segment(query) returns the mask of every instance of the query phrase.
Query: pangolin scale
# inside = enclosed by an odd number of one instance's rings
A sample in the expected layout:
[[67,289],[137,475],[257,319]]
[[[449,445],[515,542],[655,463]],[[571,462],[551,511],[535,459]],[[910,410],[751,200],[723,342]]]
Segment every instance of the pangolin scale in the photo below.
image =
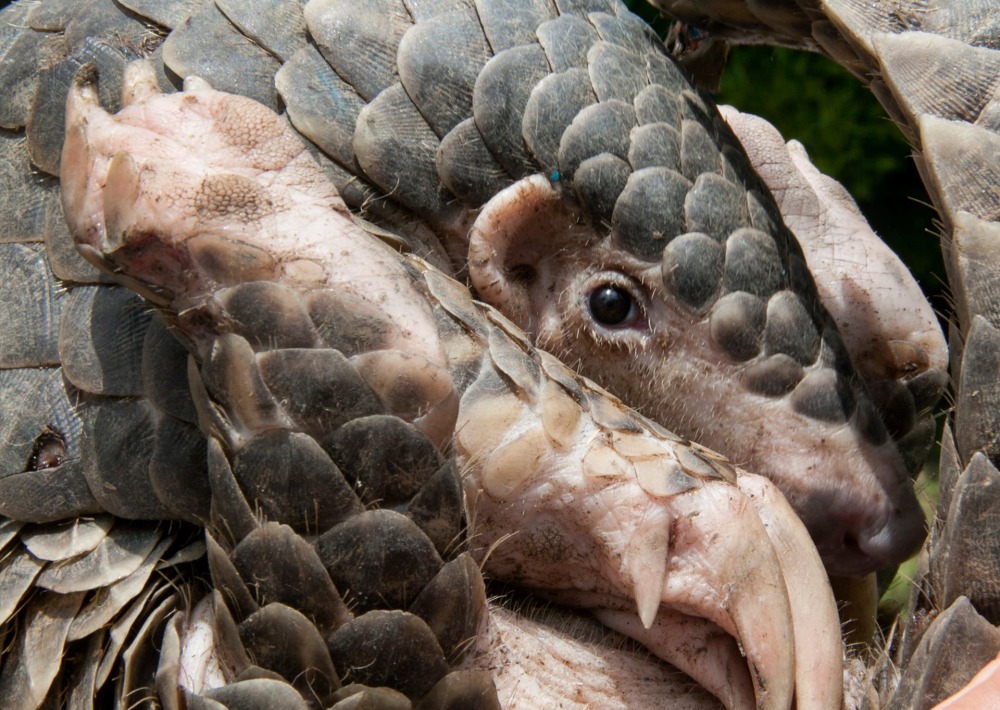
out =
[[[97,64],[102,103],[114,111],[125,61],[152,53],[154,67],[205,78],[214,88],[243,93],[277,109],[283,100],[293,123],[311,138],[307,106],[297,116],[275,70],[319,48],[360,99],[334,108],[334,120],[357,121],[375,97],[389,105],[388,132],[424,131],[418,147],[445,135],[461,146],[463,106],[406,121],[406,96],[391,91],[396,59],[385,52],[384,34],[404,36],[407,23],[439,13],[435,3],[374,2],[345,12],[334,3],[281,4],[277,15],[263,16],[235,3],[108,3],[71,8],[53,2],[5,8],[0,75],[10,98],[3,109],[9,155],[3,240],[16,274],[8,278],[3,299],[16,335],[4,349],[5,511],[18,511],[3,523],[7,651],[0,669],[0,688],[27,708],[57,696],[86,707],[89,696],[137,699],[155,690],[164,704],[175,704],[181,633],[199,624],[185,594],[203,594],[194,579],[206,559],[217,594],[211,601],[216,627],[229,633],[228,686],[196,699],[189,680],[187,703],[333,704],[353,693],[335,688],[347,668],[370,668],[349,655],[363,644],[347,632],[379,634],[429,623],[441,649],[411,654],[405,679],[393,665],[349,672],[350,681],[394,685],[397,691],[367,690],[372,702],[461,707],[496,692],[483,669],[446,671],[460,652],[454,639],[468,639],[482,621],[485,603],[478,570],[459,540],[468,521],[444,437],[449,406],[432,358],[423,357],[406,396],[373,383],[400,364],[384,354],[344,364],[343,357],[295,354],[323,340],[336,353],[377,353],[401,335],[362,299],[329,291],[301,302],[278,287],[232,288],[219,305],[230,334],[203,331],[200,373],[191,397],[187,352],[133,295],[98,283],[107,278],[74,256],[58,201],[58,175],[65,94],[82,64]],[[989,516],[996,408],[989,395],[995,362],[991,233],[997,216],[994,184],[995,87],[989,24],[953,20],[945,31],[931,8],[870,18],[850,3],[828,4],[821,20],[786,8],[795,23],[734,21],[740,32],[760,36],[765,26],[781,28],[781,43],[817,43],[868,81],[922,150],[923,170],[952,241],[948,264],[960,316],[951,347],[958,393],[954,438],[947,432],[942,456],[943,514],[932,532],[913,620],[947,609],[921,639],[922,624],[911,623],[900,654],[906,673],[894,702],[907,707],[913,697],[944,698],[995,653],[989,549],[965,543]],[[383,225],[367,229],[442,267],[448,264],[438,238],[447,225],[460,234],[465,217],[432,171],[401,183],[391,160],[415,141],[394,144],[376,131],[386,114],[367,109],[378,140],[326,135],[324,166],[348,202]],[[449,346],[484,337],[492,374],[452,355],[449,375],[463,393],[543,392],[555,381],[566,395],[579,392],[580,382],[529,348],[502,317],[470,313],[462,294],[416,258],[405,271],[442,310],[435,319]],[[355,592],[345,607],[336,590],[365,588],[334,573],[338,554],[361,554],[337,539],[404,539],[416,527],[430,561],[416,587],[442,586],[458,572],[456,605],[467,610],[463,628],[443,630],[406,581],[395,603],[409,613],[379,611],[393,591]],[[493,192],[536,169],[543,148],[528,155],[515,145],[486,151],[502,164],[449,176],[464,204],[480,205]],[[501,3],[478,3],[499,29],[487,41],[493,52],[542,20]],[[320,606],[258,566],[260,556],[304,559]],[[663,438],[663,430],[608,411],[596,395],[576,394],[599,427]],[[330,504],[289,494],[280,481],[258,479],[266,471],[313,470]],[[966,637],[976,632],[975,656],[948,678],[931,640]],[[380,478],[371,441],[406,452],[418,482]],[[467,64],[420,85],[418,67],[398,67],[428,92],[470,84]],[[197,331],[199,310],[170,307],[170,290],[126,279],[156,305],[183,314]],[[336,392],[282,376],[291,360],[300,372],[343,372]],[[463,37],[463,12],[405,41],[446,43],[436,32]],[[615,161],[593,162],[556,155],[569,183],[586,164],[599,176],[615,174]],[[712,478],[727,466],[696,448],[682,471]],[[267,253],[246,249],[240,278],[252,280],[268,272]],[[221,273],[233,265],[208,238],[195,261]],[[932,92],[906,93],[943,73],[968,78]],[[608,11],[608,3],[561,3],[559,16]],[[648,31],[625,19],[625,43],[650,42]],[[596,225],[616,210],[583,197]],[[953,72],[927,71],[921,53],[931,53]],[[337,52],[367,58],[357,67],[336,66]],[[251,214],[260,204],[243,200],[227,214]],[[275,635],[297,634],[296,648],[283,650]],[[250,306],[264,298],[278,312],[262,315]],[[344,475],[321,473],[332,453]],[[618,26],[599,17],[591,25],[610,34]],[[315,28],[327,22],[333,39],[324,44]],[[313,401],[292,402],[292,392],[313,391]],[[503,142],[502,125],[478,133]],[[627,72],[603,90],[626,90]],[[343,463],[360,450],[359,471]],[[337,432],[317,450],[311,439]],[[203,542],[198,528],[208,521],[212,531]],[[345,328],[344,310],[361,316]],[[351,532],[368,524],[387,532]],[[374,186],[351,177],[363,170]],[[195,425],[216,435],[206,443]],[[739,327],[729,341],[748,339]],[[726,704],[740,707],[736,690]]]

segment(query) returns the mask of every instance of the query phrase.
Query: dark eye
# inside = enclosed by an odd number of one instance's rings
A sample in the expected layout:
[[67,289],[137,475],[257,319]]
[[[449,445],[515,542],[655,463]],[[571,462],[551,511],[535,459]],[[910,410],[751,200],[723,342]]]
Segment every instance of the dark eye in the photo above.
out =
[[618,286],[611,284],[604,284],[595,289],[589,297],[589,307],[592,317],[599,323],[609,326],[621,325],[625,322],[634,314],[636,307],[634,300],[628,291]]

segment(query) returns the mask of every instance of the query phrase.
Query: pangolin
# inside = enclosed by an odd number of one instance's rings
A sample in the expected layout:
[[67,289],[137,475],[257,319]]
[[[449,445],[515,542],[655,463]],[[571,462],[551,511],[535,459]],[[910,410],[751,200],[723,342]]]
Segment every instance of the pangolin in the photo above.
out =
[[[97,495],[103,496],[102,500],[101,505],[109,509],[108,506],[114,507],[115,506],[122,506],[118,509],[123,510],[127,510],[129,505],[136,501],[128,501],[129,496],[118,493],[114,493],[110,491],[103,491]],[[46,447],[51,446],[53,441],[57,441],[55,442],[58,443],[58,437],[51,434],[47,434],[45,438],[39,435],[38,439],[35,444],[32,448],[31,456],[32,460],[39,459],[45,460],[46,458],[45,452],[48,451]],[[531,182],[522,183],[522,187],[528,188],[528,196],[529,200],[534,200],[537,205],[540,201],[543,205],[545,200],[550,199],[540,190],[534,190],[535,184]],[[553,177],[551,173],[545,176],[549,179],[549,185],[547,186],[543,183],[540,187],[549,187],[551,190],[551,183],[555,182],[557,183],[562,182],[563,185],[568,184],[572,182],[572,178],[568,177],[559,176],[560,180],[553,180],[552,177]],[[188,508],[186,503],[177,507],[182,508],[187,508],[184,512],[178,513],[174,510],[173,515],[178,515],[183,518],[185,512],[190,515],[192,511],[198,509],[194,507]],[[748,335],[742,325],[738,325],[736,328],[736,339],[738,340],[742,337]],[[370,200],[373,202],[378,202],[379,198],[377,196],[373,197],[370,193],[366,193],[362,192],[361,194],[364,200]],[[862,391],[859,389],[855,390],[853,383],[851,386],[851,396],[854,397],[858,397],[858,400],[864,402],[863,394],[859,398],[856,392]],[[391,212],[393,210],[392,206],[386,207],[383,205],[377,205],[371,209],[374,213],[376,207],[383,210]],[[234,214],[238,214],[240,209],[245,209],[247,205],[241,205],[233,207]],[[477,234],[481,235],[486,232],[484,239],[491,236],[488,230],[479,229]],[[193,496],[191,495],[192,491],[196,491],[198,489],[192,489],[187,491],[187,495],[191,498],[197,498],[197,493]],[[704,286],[704,283],[695,283],[694,286],[695,290]],[[248,263],[247,268],[252,270],[254,265],[251,259]],[[36,162],[43,163],[45,158],[40,157],[36,157]],[[490,209],[486,209],[482,214],[495,214],[495,212],[491,212]],[[839,378],[843,379],[845,377],[850,378],[846,376],[842,377],[840,376],[844,373],[838,374],[835,373],[835,379]],[[109,503],[104,501],[112,500],[116,495],[119,496],[118,500]],[[393,188],[382,185],[383,189],[391,192]],[[145,293],[154,297],[155,298],[156,294],[146,291],[142,291]],[[724,342],[728,342],[726,338],[724,333],[720,339]],[[152,516],[158,513],[148,513],[144,510],[144,515],[148,515]],[[570,208],[576,209],[579,205],[570,204]],[[404,236],[410,237],[411,242],[415,239],[409,234]],[[854,415],[854,411],[853,409],[846,414]],[[196,500],[191,502],[196,506],[199,504]],[[500,202],[499,207],[503,207],[505,203]],[[733,247],[734,251],[738,251],[739,247]],[[581,200],[575,200],[572,202],[584,202]],[[667,279],[665,277],[662,282],[666,283]],[[486,291],[486,288],[481,288],[480,291]],[[841,401],[847,396],[845,395],[841,397]],[[378,164],[382,161],[375,161],[375,164]],[[753,227],[746,227],[746,229],[753,229]],[[417,209],[413,206],[410,206],[412,210],[413,209]],[[38,451],[34,451],[34,447],[38,449]],[[594,223],[600,224],[599,220]],[[195,23],[188,23],[189,25],[193,25]],[[569,15],[572,14],[568,12],[565,14]],[[612,217],[613,215],[614,209],[612,209]],[[754,239],[759,239],[758,237],[754,237]],[[117,383],[113,386],[119,386]],[[863,407],[862,408],[857,411],[862,411]],[[410,248],[413,249],[412,243]],[[728,279],[728,272],[726,272],[727,277]],[[276,52],[279,50],[271,50]],[[53,72],[53,74],[57,74],[57,72]],[[436,215],[431,215],[429,216],[433,217]],[[616,296],[612,296],[612,298],[616,298]],[[97,325],[99,326],[102,324],[98,323]],[[170,494],[173,495],[173,490]],[[763,335],[764,331],[760,334]],[[85,23],[79,23],[82,25]],[[419,182],[418,180],[413,182]],[[151,235],[151,239],[154,235]],[[772,352],[767,354],[773,354]],[[67,32],[71,35],[72,33]],[[712,182],[710,181],[704,181],[707,182]],[[491,242],[485,242],[488,243],[493,243]],[[523,272],[521,275],[524,276]],[[85,32],[83,36],[85,37]],[[293,121],[295,120],[293,116]],[[696,131],[698,129],[693,129]],[[41,118],[38,119],[41,121]],[[586,241],[586,238],[583,239]],[[30,504],[30,501],[27,503]],[[81,35],[77,35],[78,37]],[[566,209],[565,207],[562,209]],[[416,40],[413,41],[416,42]],[[766,246],[765,249],[766,252]],[[850,399],[850,397],[847,398]],[[166,445],[169,446],[169,444]]]

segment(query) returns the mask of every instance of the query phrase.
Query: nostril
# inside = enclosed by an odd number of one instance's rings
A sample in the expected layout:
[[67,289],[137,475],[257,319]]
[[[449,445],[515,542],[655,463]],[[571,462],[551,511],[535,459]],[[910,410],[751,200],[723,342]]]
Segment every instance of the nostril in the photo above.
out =
[[918,550],[926,536],[926,522],[920,507],[916,506],[913,510],[895,508],[888,516],[884,524],[862,531],[857,540],[858,551],[872,560],[872,570],[883,569],[903,562]]
[[814,495],[802,516],[829,573],[844,576],[859,576],[901,563],[918,550],[926,535],[926,523],[922,510],[910,491],[911,506],[901,483],[893,496],[880,491],[866,499],[855,491],[845,496],[842,490],[832,491],[821,499]]
[[849,530],[844,532],[842,542],[842,548],[849,554],[863,554],[858,537],[851,531]]
[[916,551],[926,536],[926,521],[919,506],[912,510],[893,510],[885,524],[861,539],[861,548],[873,554],[879,555],[891,563],[901,562]]
[[840,576],[862,576],[886,566],[887,562],[881,549],[876,545],[874,549],[869,543],[870,539],[862,532],[843,526],[829,525],[822,536],[813,536],[828,573]]

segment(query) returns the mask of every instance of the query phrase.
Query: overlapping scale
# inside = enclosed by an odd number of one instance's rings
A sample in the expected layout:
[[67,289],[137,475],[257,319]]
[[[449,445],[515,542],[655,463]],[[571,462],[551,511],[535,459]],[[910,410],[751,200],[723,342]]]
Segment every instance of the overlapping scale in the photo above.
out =
[[368,102],[397,80],[396,65],[397,48],[403,35],[411,25],[410,17],[401,0],[379,0],[359,6],[349,5],[332,0],[308,2],[304,11],[310,34],[334,69]]
[[435,160],[440,141],[400,83],[387,88],[362,109],[358,117],[353,146],[359,164],[369,178],[384,191],[409,209],[436,221],[445,221],[451,211],[445,198],[435,166]]
[[200,77],[219,89],[249,96],[277,110],[278,97],[273,78],[281,62],[255,42],[242,34],[214,3],[206,3],[176,27],[163,43],[163,60],[169,71],[181,79],[191,76]]
[[[517,97],[502,125],[485,124],[477,115],[453,123],[463,112],[433,120],[427,118],[431,111],[397,83],[396,52],[402,37],[418,23],[472,6],[447,0],[349,4],[316,1],[309,3],[305,17],[320,50],[334,68],[327,83],[342,81],[320,106],[335,105],[334,124],[313,128],[323,110],[293,99],[292,94],[300,90],[299,74],[290,73],[296,61],[286,64],[287,80],[277,86],[293,123],[343,166],[353,170],[356,138],[352,122],[357,122],[362,103],[356,98],[372,99],[394,86],[393,105],[405,104],[403,93],[415,110],[413,128],[400,145],[391,144],[387,152],[408,155],[390,169],[383,169],[385,154],[367,158],[367,165],[378,177],[367,175],[384,192],[431,221],[446,221],[456,215],[449,189],[458,199],[475,207],[508,180],[539,169],[548,176],[562,167],[558,156],[565,131],[581,111],[600,102],[598,99],[625,98],[632,106],[631,126],[625,121],[624,149],[609,152],[603,144],[582,148],[557,177],[573,187],[566,192],[591,208],[588,214],[594,223],[609,226],[615,232],[614,213],[622,195],[628,195],[629,175],[664,164],[693,188],[692,206],[687,208],[687,198],[680,198],[686,216],[668,238],[667,251],[661,243],[636,240],[635,251],[655,261],[663,259],[666,284],[694,309],[711,309],[717,299],[725,296],[727,278],[757,294],[765,318],[752,317],[752,328],[743,323],[729,326],[729,340],[754,342],[754,346],[734,346],[740,354],[752,351],[767,357],[758,364],[772,368],[757,377],[758,386],[772,397],[784,394],[803,377],[796,364],[806,365],[824,325],[814,323],[809,328],[799,306],[811,312],[813,305],[809,295],[793,285],[793,291],[777,289],[773,266],[764,266],[763,279],[768,285],[759,287],[756,270],[749,277],[740,266],[738,255],[729,260],[729,252],[742,248],[725,240],[735,226],[753,227],[758,234],[775,236],[769,207],[755,206],[751,195],[744,203],[730,196],[744,171],[727,147],[709,149],[718,138],[702,120],[689,97],[680,96],[676,90],[680,74],[660,55],[645,58],[646,77],[658,83],[644,88],[620,68],[636,64],[630,52],[641,52],[649,40],[648,30],[638,40],[634,21],[619,4],[605,0],[561,1],[554,5],[563,14],[537,28],[533,36],[526,19],[508,35],[510,13],[495,13],[499,19],[491,22],[487,13],[480,12],[489,52],[499,55],[514,52],[531,60],[519,63],[511,75],[523,79],[518,85],[527,86],[527,95]],[[70,12],[46,14],[57,3],[48,2],[31,9],[32,26],[45,32],[16,32],[6,28],[24,26],[25,8],[17,5],[4,10],[5,19],[15,19],[0,28],[0,57],[18,57],[20,71],[9,71],[6,63],[0,77],[13,87],[2,93],[20,100],[2,103],[13,128],[28,123],[34,162],[48,172],[58,172],[58,146],[62,145],[62,107],[72,69],[88,60],[98,61],[102,71],[102,90],[109,104],[117,94],[115,67],[128,52],[106,54],[106,45],[90,46],[86,38],[96,34],[95,23],[139,33],[140,43],[149,40],[149,28],[154,26],[178,29],[170,35],[164,52],[175,82],[187,72],[197,72],[219,88],[258,94],[277,107],[278,95],[269,83],[280,62],[295,56],[303,60],[303,69],[321,66],[316,51],[292,42],[287,47],[266,39],[266,33],[280,26],[277,22],[261,22],[258,3],[218,3],[221,11],[210,3],[184,2],[160,7],[160,3],[126,0],[122,5],[149,21],[136,23],[134,16],[121,20],[113,4],[87,5],[78,17]],[[98,398],[83,397],[87,402],[81,409],[91,441],[85,460],[103,450],[97,443],[119,427],[114,411],[127,412],[136,427],[122,429],[121,439],[128,447],[141,447],[130,439],[143,437],[156,443],[143,446],[139,459],[153,457],[147,473],[139,472],[141,489],[123,489],[113,506],[135,518],[143,509],[151,516],[202,518],[208,514],[205,495],[191,495],[190,502],[175,502],[180,491],[210,491],[208,475],[194,463],[202,454],[196,451],[197,437],[188,423],[194,420],[194,405],[182,393],[186,372],[175,375],[182,362],[186,371],[186,357],[176,347],[166,345],[172,337],[160,331],[160,336],[147,335],[141,348],[141,390],[153,393],[155,408],[133,403],[123,408],[108,407],[100,399],[115,390],[89,380],[85,388]],[[22,470],[32,457],[32,443],[49,420],[70,421],[75,417],[76,391],[63,380],[59,370],[30,372],[31,385],[7,387],[23,371],[4,371],[4,412],[18,412],[16,418],[4,415],[0,428],[19,427],[30,419],[30,423],[18,432],[16,451],[6,446],[0,491],[44,490],[55,484],[54,500],[62,500],[55,508],[74,513],[90,512],[87,506],[95,505],[80,471],[57,484],[56,472],[33,472],[48,477],[34,479],[34,488],[2,487],[29,472]],[[455,473],[444,466],[432,472],[422,492],[416,494],[407,512],[421,528],[448,519],[445,529],[452,531],[462,525],[455,498]],[[159,592],[136,602],[112,626],[121,636],[138,618],[163,620],[177,604]],[[378,349],[379,333],[356,328],[348,339],[330,335],[329,324],[310,312],[317,335],[334,348]],[[49,34],[66,29],[70,49],[80,53],[57,65],[44,77],[33,112],[28,112],[28,97],[34,96],[37,66],[48,65],[50,57],[62,54],[61,39]],[[648,147],[656,144],[634,127],[664,124],[678,133],[676,151],[661,154]],[[245,413],[240,426],[285,424],[296,417],[307,417],[307,413],[249,414],[260,402],[255,400],[236,410]],[[715,220],[698,203],[703,190],[723,196],[733,212]],[[977,340],[969,355],[967,372],[971,380],[988,381],[975,362],[986,360],[992,351]],[[531,17],[534,23],[552,14],[552,4],[534,2],[509,3],[518,8],[518,17]],[[98,677],[107,679],[124,640],[114,642],[99,672],[96,665],[81,668],[96,684]],[[821,388],[819,399],[844,405],[853,396],[842,390],[839,373],[830,388]],[[97,274],[68,257],[65,270],[56,273],[72,280],[93,280]],[[118,485],[102,466],[85,463],[94,487]],[[262,679],[244,680],[239,684],[253,697],[254,687],[281,695],[284,691]],[[61,424],[56,427],[66,437],[66,450],[79,457],[74,426]],[[190,460],[185,484],[169,481],[168,471],[177,469],[177,461]],[[253,536],[254,531],[268,529],[255,520],[257,510],[244,500],[248,514],[242,521]],[[715,267],[711,257],[718,250],[691,233],[706,232],[713,243],[721,243],[725,260]],[[672,264],[691,264],[690,276],[674,272],[667,278],[667,259]],[[159,624],[150,622],[137,643],[146,643],[158,635]],[[271,348],[270,335],[263,335],[244,351]],[[430,536],[441,554],[444,540],[454,539],[452,532]],[[465,146],[463,130],[476,146],[473,150],[446,150],[446,146]],[[278,328],[282,340],[300,336],[293,326]],[[988,413],[968,412],[966,421],[988,422]],[[229,87],[224,77],[237,75],[249,84]],[[322,427],[331,424],[320,416],[309,418],[308,427]],[[589,62],[588,54],[598,37],[606,42]],[[273,363],[301,362],[295,356],[272,356]],[[290,392],[294,385],[273,377],[274,387]],[[981,102],[983,122],[990,121],[990,101]],[[771,23],[786,29],[791,26],[776,13],[771,18]],[[386,397],[377,396],[378,406],[369,415],[382,415]],[[52,208],[46,212],[46,242],[52,229]],[[973,452],[980,442],[974,435],[962,447]],[[751,257],[773,251],[766,246],[750,249]],[[43,401],[42,411],[30,411],[25,403]],[[399,191],[402,184],[420,186],[411,194]],[[805,327],[805,335],[790,337],[791,328]],[[174,377],[159,378],[151,373],[174,370]],[[146,502],[150,490],[159,503],[134,503],[140,498]],[[432,137],[429,149],[410,149]],[[829,416],[835,407],[820,407],[821,415]],[[297,522],[312,525],[312,519],[307,514]],[[211,47],[214,54],[200,54],[200,47]],[[826,360],[835,365],[838,363],[836,352]],[[206,385],[222,381],[206,376]],[[131,668],[140,668],[141,652]],[[255,356],[243,357],[246,368]],[[794,255],[788,268],[794,274]],[[837,351],[825,345],[823,352]],[[285,10],[296,3],[284,3]]]
[[442,140],[436,156],[436,165],[442,184],[458,198],[472,205],[484,204],[494,195],[512,183],[512,179],[501,165],[493,156],[473,118],[467,118],[454,127]]
[[[465,504],[456,470],[421,430],[398,416],[418,417],[422,410],[404,398],[378,399],[365,382],[379,373],[370,366],[386,336],[376,320],[352,319],[351,296],[319,290],[295,300],[286,286],[252,283],[222,291],[217,300],[236,333],[219,337],[202,367],[195,402],[202,413],[222,403],[229,415],[211,415],[227,446],[209,442],[209,475],[213,514],[222,538],[209,546],[212,577],[232,618],[232,626],[221,615],[216,632],[234,646],[231,653],[241,673],[240,692],[277,692],[278,685],[252,686],[248,657],[269,673],[259,678],[290,681],[307,702],[333,702],[340,678],[373,686],[388,684],[417,700],[449,673],[445,657],[457,661],[478,628],[487,602],[479,569],[460,553]],[[309,642],[292,652],[276,641],[285,638]],[[237,382],[248,377],[259,384],[251,397]],[[345,352],[329,349],[327,342],[337,342]],[[384,409],[396,402],[401,410]],[[222,698],[215,690],[205,697]]]
[[498,2],[489,2],[482,0],[476,0],[476,11],[484,33],[494,54],[499,53],[505,49],[516,46],[530,44],[535,41],[537,28],[544,23],[557,17],[552,4],[544,0],[502,0]]
[[[921,559],[898,660],[904,667],[902,681],[889,706],[929,708],[960,689],[986,663],[996,656],[997,551],[989,544],[962,549],[959,540],[979,537],[995,496],[997,452],[997,363],[1000,346],[997,309],[998,216],[996,195],[985,185],[996,183],[999,90],[997,68],[1000,30],[989,2],[912,2],[900,0],[875,7],[853,0],[826,3],[819,16],[795,3],[784,3],[782,22],[767,14],[765,4],[700,2],[694,5],[657,0],[654,4],[708,26],[721,36],[770,38],[823,50],[867,83],[915,147],[918,165],[941,220],[941,236],[955,304],[952,345],[952,377],[957,407],[943,438],[940,461],[941,496],[930,536]],[[905,456],[917,459],[926,449],[933,427],[924,414],[944,385],[943,378],[927,374],[903,380],[907,395],[893,387],[876,387],[875,395]],[[931,624],[920,622],[929,616],[939,615]]]
[[438,15],[424,22],[418,23],[403,36],[397,50],[399,80],[434,132],[441,138],[455,126],[472,112],[473,89],[480,71],[489,56],[489,48],[478,16],[469,8],[458,5],[456,10]]
[[549,67],[543,53],[537,45],[524,45],[502,51],[488,62],[478,74],[473,93],[473,117],[487,147],[497,160],[512,177],[519,178],[532,173],[535,166],[525,144],[520,121],[535,85],[549,74]]
[[563,72],[572,68],[587,69],[587,52],[599,38],[596,28],[584,19],[573,15],[561,15],[539,25],[536,31],[537,40],[544,50],[553,72]]
[[[52,689],[63,689],[85,707],[115,697],[122,689],[108,682],[112,669],[134,680],[141,657],[155,659],[156,621],[179,607],[185,584],[176,574],[179,569],[166,559],[175,556],[187,575],[191,573],[187,560],[199,558],[199,551],[190,556],[193,530],[179,527],[171,531],[159,523],[127,524],[105,516],[90,523],[85,520],[42,526],[29,525],[21,527],[22,542],[8,536],[3,549],[4,562],[0,577],[0,594],[7,614],[21,606],[16,635],[8,636],[11,651],[4,656],[0,679],[12,707],[33,707],[42,702]],[[140,618],[147,622],[133,635]]]
[[0,111],[0,125],[7,129],[17,129],[25,126],[29,118],[30,108],[40,80],[39,67],[58,59],[62,47],[58,40],[42,32],[25,31],[28,25],[28,11],[36,8],[22,6],[7,13],[10,18],[0,35],[0,54],[5,68],[0,84],[4,92],[5,100]]
[[296,52],[307,45],[306,22],[301,10],[302,4],[293,0],[282,0],[278,2],[262,3],[256,2],[244,3],[233,0],[220,0],[215,4],[241,32],[245,36],[254,41],[273,54],[282,62],[288,62]]
[[532,91],[525,106],[521,130],[525,142],[542,169],[542,173],[552,178],[559,178],[559,151],[563,135],[578,114],[597,100],[586,72],[579,68],[571,68],[562,72],[548,75],[540,80]]
[[299,50],[285,62],[275,76],[275,83],[285,103],[287,114],[298,131],[340,164],[359,172],[353,146],[354,131],[358,116],[365,103],[354,87],[343,80],[330,66],[315,47],[309,45]]
[[11,305],[0,314],[0,365],[9,368],[58,364],[60,356],[58,349],[58,331],[67,299],[49,270],[43,245],[36,243],[0,243],[0,261],[3,271],[3,278],[0,282],[0,299]]

